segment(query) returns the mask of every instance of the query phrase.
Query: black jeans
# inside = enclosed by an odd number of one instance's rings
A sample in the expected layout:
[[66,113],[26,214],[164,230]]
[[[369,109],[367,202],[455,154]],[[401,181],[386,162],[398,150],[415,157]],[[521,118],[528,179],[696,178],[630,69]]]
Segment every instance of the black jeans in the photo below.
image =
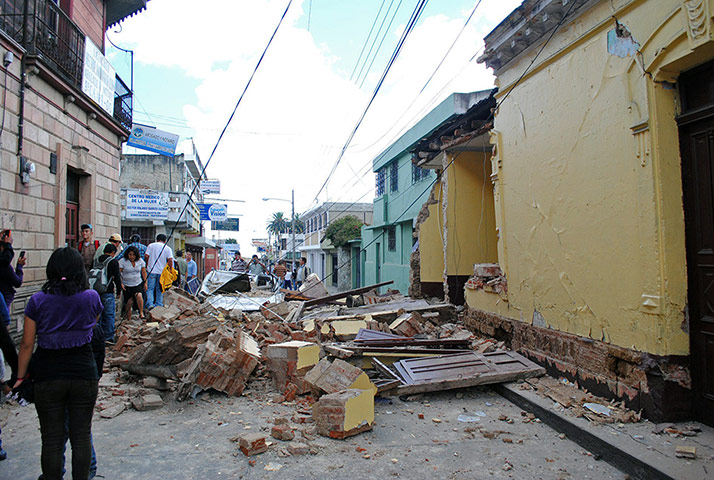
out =
[[0,321],[0,348],[6,361],[10,367],[12,372],[11,381],[10,386],[14,384],[17,377],[18,363],[18,354],[14,343],[4,322]]
[[65,415],[69,416],[69,437],[72,449],[72,480],[88,480],[91,459],[91,422],[98,389],[98,380],[66,379],[56,379],[35,382],[35,405],[40,423],[42,443],[41,463],[44,480],[60,480],[64,477],[62,472],[65,438]]

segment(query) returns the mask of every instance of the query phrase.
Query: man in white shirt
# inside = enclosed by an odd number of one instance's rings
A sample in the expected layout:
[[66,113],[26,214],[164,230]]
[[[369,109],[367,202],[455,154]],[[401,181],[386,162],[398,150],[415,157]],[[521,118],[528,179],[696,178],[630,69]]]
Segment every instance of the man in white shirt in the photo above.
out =
[[147,280],[147,303],[146,308],[150,309],[156,306],[163,306],[163,294],[161,288],[160,277],[167,263],[173,269],[173,253],[171,248],[165,244],[167,238],[163,233],[156,236],[156,242],[150,244],[147,248],[144,258],[146,265],[148,277]]

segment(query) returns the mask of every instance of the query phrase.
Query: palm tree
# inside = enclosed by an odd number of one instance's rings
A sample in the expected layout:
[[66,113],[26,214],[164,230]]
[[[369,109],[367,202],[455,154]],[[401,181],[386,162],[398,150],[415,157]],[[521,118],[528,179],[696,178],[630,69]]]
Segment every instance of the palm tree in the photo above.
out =
[[299,214],[295,214],[295,219],[294,217],[295,223],[295,233],[297,234],[301,234],[305,232],[305,225],[303,220],[301,219]]
[[272,219],[268,223],[267,231],[279,237],[279,234],[288,232],[290,223],[285,219],[283,212],[277,212],[273,214]]

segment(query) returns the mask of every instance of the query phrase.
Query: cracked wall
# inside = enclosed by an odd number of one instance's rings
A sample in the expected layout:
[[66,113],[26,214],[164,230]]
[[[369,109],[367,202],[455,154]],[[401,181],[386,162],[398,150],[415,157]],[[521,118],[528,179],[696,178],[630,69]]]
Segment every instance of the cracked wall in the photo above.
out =
[[[499,261],[509,282],[508,301],[504,304],[483,291],[466,297],[470,306],[541,326],[656,355],[688,355],[690,341],[683,327],[686,302],[686,273],[677,128],[675,121],[676,92],[668,82],[676,80],[677,72],[712,54],[713,46],[693,51],[687,40],[687,19],[672,2],[652,1],[600,3],[561,29],[533,67],[498,109],[495,119],[497,154],[495,172],[499,238]],[[498,73],[499,103],[527,66],[538,49],[533,49]],[[614,15],[632,39],[625,48],[613,48]]]

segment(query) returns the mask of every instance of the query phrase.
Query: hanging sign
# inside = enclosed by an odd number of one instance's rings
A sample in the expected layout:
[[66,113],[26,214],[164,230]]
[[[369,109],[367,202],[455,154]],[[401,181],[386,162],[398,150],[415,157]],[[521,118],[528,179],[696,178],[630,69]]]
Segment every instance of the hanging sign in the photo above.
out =
[[148,190],[127,190],[126,199],[126,219],[140,219],[163,220],[167,219],[168,215],[168,205],[169,203],[168,192],[160,192]]
[[220,180],[214,179],[209,179],[201,181],[200,186],[201,193],[204,195],[219,194],[221,193],[220,188]]
[[199,209],[201,221],[225,221],[228,217],[228,212],[226,204],[209,203],[196,203]]
[[127,145],[165,155],[174,156],[179,139],[178,135],[160,130],[153,127],[142,125],[133,125],[131,133],[127,141]]

